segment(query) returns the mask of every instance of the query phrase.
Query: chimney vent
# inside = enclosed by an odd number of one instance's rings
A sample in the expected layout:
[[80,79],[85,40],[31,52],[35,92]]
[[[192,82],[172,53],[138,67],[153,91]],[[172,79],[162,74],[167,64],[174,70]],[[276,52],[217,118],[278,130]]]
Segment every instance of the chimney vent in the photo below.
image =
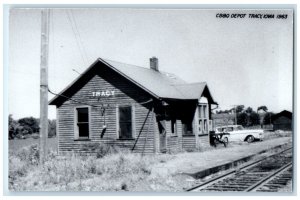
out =
[[152,70],[159,71],[158,68],[158,59],[156,57],[152,57],[151,59],[150,57],[150,67]]

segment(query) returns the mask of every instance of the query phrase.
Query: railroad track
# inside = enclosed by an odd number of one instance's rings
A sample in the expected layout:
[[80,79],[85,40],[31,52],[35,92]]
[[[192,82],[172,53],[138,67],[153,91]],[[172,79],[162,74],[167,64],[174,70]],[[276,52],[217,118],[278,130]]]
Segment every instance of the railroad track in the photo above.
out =
[[204,192],[216,191],[229,192],[275,192],[279,189],[284,187],[292,178],[292,148],[288,148],[280,152],[264,158],[246,165],[242,167],[237,170],[233,170],[227,173],[209,180],[205,182],[188,189],[185,191]]

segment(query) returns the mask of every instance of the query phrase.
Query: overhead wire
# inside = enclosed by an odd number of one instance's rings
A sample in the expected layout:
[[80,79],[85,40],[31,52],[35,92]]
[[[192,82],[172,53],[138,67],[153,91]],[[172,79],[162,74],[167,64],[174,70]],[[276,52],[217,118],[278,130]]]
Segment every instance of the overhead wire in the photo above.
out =
[[84,58],[83,52],[82,52],[80,44],[78,39],[77,36],[72,20],[70,16],[70,12],[69,14],[68,10],[65,10],[67,15],[67,17],[71,26],[72,31],[74,35],[76,43],[78,47],[80,55],[84,64],[84,65],[88,65],[87,64]]
[[[100,99],[99,97],[98,100],[99,104],[95,105],[85,101],[81,101],[67,96],[62,94],[58,94],[50,90],[49,86],[48,88],[48,92],[56,96],[57,97],[59,96],[65,98],[66,100],[70,100],[78,104],[91,106],[92,107],[101,109],[101,114],[104,118],[104,122],[103,129],[100,136],[102,138],[106,130],[106,122],[105,113],[106,109],[119,106],[126,106],[126,105],[130,106],[134,104],[138,104],[143,105],[153,102],[153,98],[143,102],[133,103],[118,103],[120,104],[103,102],[99,103]],[[74,14],[71,9],[69,13],[68,10],[65,10],[67,15],[68,20],[71,26],[72,31],[74,35],[77,46],[78,46],[81,58],[84,64],[87,65],[88,59],[88,57],[83,44],[78,27]],[[52,28],[52,33],[53,37],[52,41],[53,45],[53,58],[54,56],[54,30],[53,15],[53,11],[51,12],[52,22],[51,24]],[[75,71],[74,68],[73,71]]]
[[[74,15],[74,14],[73,10],[70,10],[71,16],[72,21],[73,19],[75,31],[77,36],[78,36],[78,38],[79,46],[82,48],[80,48],[83,54],[83,56],[85,60],[85,62],[86,66],[88,62],[88,58],[85,47],[84,46],[80,33],[77,23],[77,21]],[[81,73],[80,73],[75,69],[72,70],[81,75]],[[105,111],[106,110],[103,110],[102,116]],[[104,120],[105,122],[105,119]]]
[[80,32],[77,25],[76,19],[73,13],[73,10],[70,10],[71,15],[74,23],[75,25],[75,29],[77,33],[79,40],[80,46],[81,44],[82,51],[86,60],[87,64],[88,62],[88,58],[87,53],[82,40],[81,37]]
[[[65,10],[66,15],[69,22],[76,41],[76,43],[79,49],[81,57],[83,62],[86,62],[85,57],[87,60],[87,54],[84,48],[83,44],[75,17],[73,12],[71,9],[68,13],[68,10]],[[52,91],[48,87],[48,92],[56,96],[59,96],[65,98],[66,100],[70,100],[76,103],[88,105],[95,108],[100,108],[103,110],[102,115],[104,114],[106,108],[119,106],[121,105],[125,106],[126,105],[131,105],[134,103],[126,103],[128,104],[123,103],[115,104],[104,102],[100,102],[99,103],[100,99],[98,99],[99,104],[95,105],[87,102],[78,100],[71,97],[65,96],[66,95],[56,93]],[[54,38],[54,29],[53,14],[53,9],[51,13],[52,20],[51,25],[53,38]],[[148,101],[137,103],[143,105],[149,103],[153,101],[152,99],[146,100]],[[54,57],[54,39],[53,40],[52,38],[53,55]],[[98,88],[94,88],[95,90]]]

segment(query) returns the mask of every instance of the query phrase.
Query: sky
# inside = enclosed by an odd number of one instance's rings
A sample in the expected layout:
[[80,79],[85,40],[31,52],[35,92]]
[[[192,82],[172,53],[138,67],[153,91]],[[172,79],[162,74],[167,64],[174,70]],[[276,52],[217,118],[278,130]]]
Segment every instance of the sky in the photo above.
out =
[[[196,9],[190,10],[182,9],[52,9],[50,13],[49,54],[49,88],[54,92],[58,93],[76,78],[82,72],[99,57],[149,68],[149,57],[156,56],[159,60],[159,69],[166,72],[171,72],[188,82],[199,82],[206,81],[215,101],[219,104],[220,109],[229,109],[236,105],[251,106],[255,111],[258,106],[266,105],[270,111],[279,112],[284,109],[292,111],[293,89],[293,23],[291,10],[206,10]],[[9,112],[16,119],[29,116],[39,117],[39,88],[41,17],[41,12],[37,9],[11,9],[9,19],[9,59],[8,72],[8,84]],[[275,18],[271,19],[249,18],[250,14],[274,14]],[[53,120],[56,116],[55,106],[49,106],[49,118]],[[246,14],[244,18],[232,18],[235,14]],[[276,18],[278,14],[288,15],[286,19],[280,19]],[[220,14],[229,14],[229,18],[219,18]],[[54,96],[49,94],[49,100]]]

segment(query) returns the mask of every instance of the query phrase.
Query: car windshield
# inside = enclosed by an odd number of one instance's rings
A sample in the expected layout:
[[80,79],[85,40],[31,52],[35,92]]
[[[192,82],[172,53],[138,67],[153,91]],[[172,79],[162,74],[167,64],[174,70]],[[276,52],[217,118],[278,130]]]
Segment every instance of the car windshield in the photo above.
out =
[[226,127],[224,130],[224,132],[229,132],[233,131],[233,127]]
[[241,126],[238,126],[234,129],[237,130],[242,130],[245,129]]
[[217,130],[216,128],[217,132],[222,132],[222,128],[217,128]]

